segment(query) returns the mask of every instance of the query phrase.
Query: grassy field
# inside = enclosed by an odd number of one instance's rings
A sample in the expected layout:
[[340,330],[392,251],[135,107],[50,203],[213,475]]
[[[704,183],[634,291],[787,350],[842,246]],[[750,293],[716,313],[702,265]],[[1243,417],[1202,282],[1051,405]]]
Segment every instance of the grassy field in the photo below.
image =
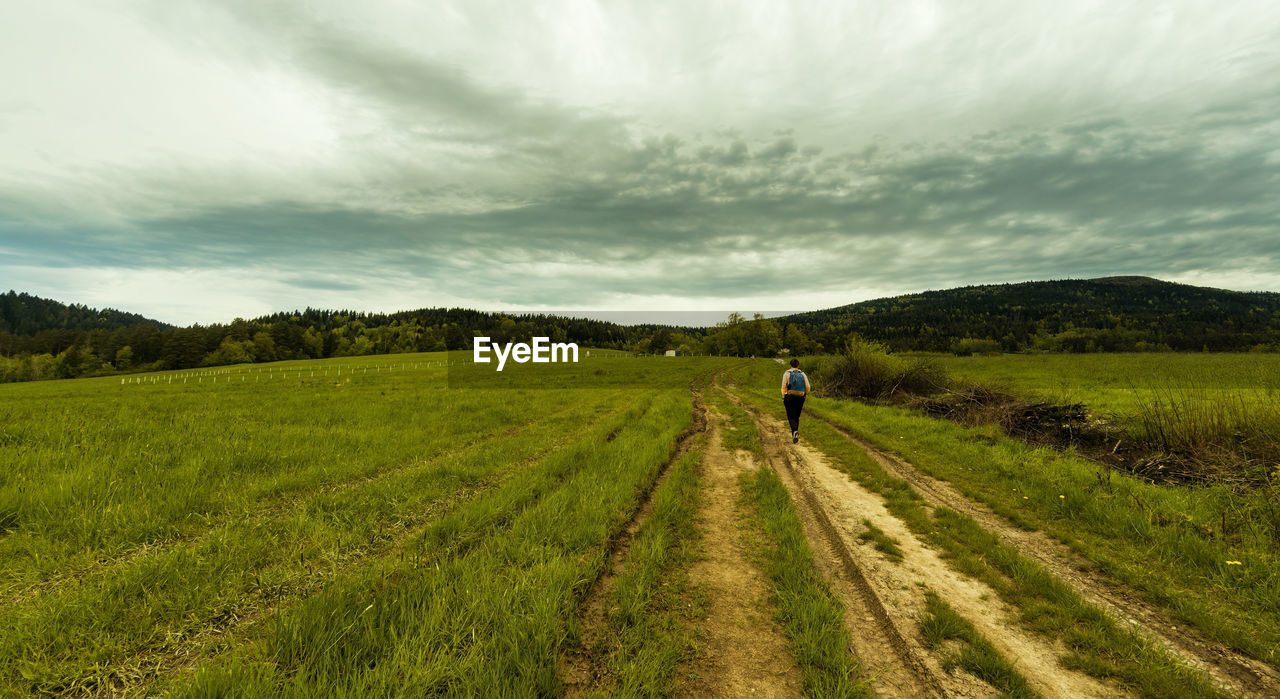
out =
[[1144,355],[1017,355],[946,360],[945,365],[964,379],[1021,396],[1062,404],[1082,403],[1093,420],[1093,431],[1107,434],[1106,442],[1122,449],[1143,474],[1158,478],[1161,470],[1184,480],[1244,484],[1280,497],[1280,356],[1268,354],[1148,354]]
[[1249,399],[1280,399],[1280,354],[1186,354],[1170,353],[1150,354],[1128,353],[1124,354],[1038,354],[961,357],[944,356],[936,359],[958,376],[988,384],[1006,386],[1057,402],[1081,402],[1102,413],[1133,414],[1155,396],[1172,391],[1200,392],[1204,396],[1240,396]]
[[[737,474],[733,507],[744,531],[745,566],[758,568],[769,588],[759,613],[776,623],[808,696],[876,694],[879,672],[850,650],[863,618],[851,617],[814,557],[831,543],[808,541],[795,504],[796,474],[780,480],[766,445],[757,420],[778,413],[778,364],[771,360],[605,357],[457,388],[476,377],[473,366],[455,372],[445,354],[353,358],[0,386],[0,618],[0,695],[165,694],[181,696],[548,695],[566,693],[566,653],[586,652],[594,677],[584,691],[649,697],[679,693],[682,667],[714,680],[715,664],[699,666],[710,594],[694,563],[703,555],[704,459],[710,438],[689,433],[696,424],[716,420],[724,450],[760,467]],[[1014,621],[1050,644],[1063,644],[1060,666],[1146,696],[1215,695],[1219,689],[1141,634],[1100,611],[1050,570],[1023,556],[964,513],[928,504],[910,484],[887,473],[849,434],[902,457],[1020,529],[1049,533],[1176,623],[1280,668],[1280,519],[1269,491],[1153,484],[1113,472],[1069,452],[1028,445],[989,427],[965,427],[900,407],[811,397],[801,431],[805,445],[872,494],[905,526],[892,535],[861,515],[835,520],[851,545],[873,549],[885,562],[870,577],[910,568],[923,545],[1016,612]],[[948,358],[954,374],[1128,410],[1176,380],[1229,395],[1269,395],[1274,358],[1262,356],[1132,356]],[[1009,696],[1032,695],[1045,687],[977,618],[920,584],[918,615],[893,620],[945,673],[962,672]],[[584,607],[599,592],[602,614],[587,634]]]
[[[429,687],[476,689],[523,682],[554,686],[554,648],[571,617],[575,594],[599,565],[606,543],[634,509],[691,417],[689,382],[717,361],[685,358],[654,371],[654,360],[609,359],[598,366],[631,382],[629,389],[539,388],[449,391],[441,354],[305,362],[140,376],[9,385],[0,388],[0,436],[8,461],[0,476],[0,622],[0,687],[12,694],[181,688],[197,693],[238,686],[303,692],[331,686],[364,691],[396,677],[396,662],[412,664],[416,680]],[[416,638],[450,638],[432,660],[412,656]],[[380,659],[377,672],[351,673],[372,658]],[[482,581],[505,580],[503,595]],[[304,642],[314,630],[324,643]]]

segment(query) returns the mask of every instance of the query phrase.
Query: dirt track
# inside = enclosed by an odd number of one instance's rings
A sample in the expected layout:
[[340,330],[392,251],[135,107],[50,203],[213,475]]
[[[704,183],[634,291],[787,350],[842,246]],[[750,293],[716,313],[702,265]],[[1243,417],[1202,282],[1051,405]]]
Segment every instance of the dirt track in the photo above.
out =
[[704,557],[690,569],[690,580],[708,594],[710,605],[698,628],[701,653],[681,668],[680,696],[755,697],[801,697],[802,677],[792,656],[789,643],[767,609],[768,583],[743,546],[737,502],[739,498],[739,473],[759,467],[748,458],[727,453],[721,442],[721,418],[712,416],[708,447],[703,459],[704,503],[698,526],[702,532]]
[[[1052,697],[1088,697],[1115,696],[1124,692],[1084,674],[1065,670],[1058,661],[1065,648],[1023,628],[993,590],[956,572],[885,508],[882,498],[851,480],[847,475],[831,467],[823,455],[805,446],[790,444],[788,429],[781,421],[747,408],[752,413],[771,460],[801,508],[811,542],[824,541],[825,547],[815,547],[839,597],[845,602],[856,651],[871,668],[874,689],[883,696],[988,696],[994,689],[962,672],[945,673],[937,656],[920,645],[918,627],[924,612],[924,589],[933,590],[971,623],[1015,666],[1042,695]],[[870,547],[857,542],[865,518],[897,541],[904,557],[900,563],[890,562]]]
[[[756,411],[727,390],[725,394],[753,418],[766,451],[766,465],[778,473],[797,507],[818,568],[844,606],[852,652],[861,660],[877,695],[896,697],[939,696],[975,697],[996,695],[995,688],[959,669],[944,670],[942,653],[924,647],[918,627],[925,614],[925,590],[934,591],[990,641],[1041,695],[1052,697],[1125,696],[1125,689],[1061,666],[1065,645],[1025,629],[993,590],[955,571],[886,508],[883,499],[832,466],[823,454],[802,444],[791,444],[789,430],[779,418]],[[695,428],[709,432],[701,471],[705,494],[699,520],[706,555],[690,568],[690,580],[708,596],[707,617],[698,621],[699,652],[680,665],[678,688],[683,696],[799,696],[803,684],[786,640],[764,604],[768,584],[743,548],[740,526],[738,474],[759,466],[749,454],[728,454],[719,438],[723,417],[707,409],[695,393]],[[980,504],[969,500],[949,484],[922,473],[902,459],[868,444],[837,424],[825,421],[870,454],[887,472],[910,483],[928,503],[964,513],[1118,619],[1136,627],[1189,664],[1208,672],[1222,690],[1232,694],[1280,696],[1280,678],[1275,670],[1178,626],[1113,582],[1067,546],[1041,532],[1022,530]],[[604,603],[632,537],[649,513],[647,501],[618,543],[608,568],[584,608],[584,650],[606,630]],[[608,687],[599,653],[588,651],[567,657],[564,667],[571,696]],[[896,541],[904,557],[896,563],[860,540],[866,520]]]
[[969,516],[1024,556],[1038,562],[1091,603],[1105,610],[1117,620],[1137,628],[1186,663],[1208,673],[1222,690],[1236,694],[1280,696],[1280,672],[1231,648],[1207,640],[1184,625],[1173,621],[1150,605],[1124,590],[1087,560],[1061,542],[1040,531],[1028,531],[1014,525],[984,505],[968,499],[949,484],[922,473],[900,457],[884,451],[857,437],[841,426],[809,413],[808,418],[821,420],[861,447],[889,473],[910,483],[923,498],[934,506],[944,506]]

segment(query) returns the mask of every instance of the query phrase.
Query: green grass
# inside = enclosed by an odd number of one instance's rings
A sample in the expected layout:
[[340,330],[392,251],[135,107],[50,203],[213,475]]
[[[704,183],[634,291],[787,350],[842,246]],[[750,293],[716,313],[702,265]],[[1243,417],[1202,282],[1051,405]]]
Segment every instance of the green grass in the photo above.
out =
[[[534,488],[540,495],[523,501],[514,496],[521,484],[479,499],[459,511],[466,520],[486,522],[477,540],[462,548],[444,545],[428,536],[415,555],[335,581],[328,589],[279,616],[264,638],[221,663],[204,667],[186,694],[197,696],[219,695],[231,687],[291,695],[338,694],[415,695],[435,693],[545,695],[558,689],[557,658],[580,597],[606,564],[606,542],[616,535],[638,505],[638,496],[653,483],[678,431],[689,423],[688,395],[669,393],[661,394],[617,435],[586,445],[535,475],[535,482],[560,481],[555,489]],[[492,518],[493,512],[511,512],[511,517]]]
[[1082,401],[1103,413],[1131,413],[1144,400],[1144,394],[1171,386],[1196,387],[1207,390],[1235,393],[1244,392],[1265,394],[1280,391],[1280,354],[1251,354],[1169,353],[1151,354],[1125,353],[1072,355],[1052,354],[1006,355],[986,357],[938,357],[937,361],[958,376],[982,383],[1010,386],[1038,396]]
[[890,560],[898,563],[904,558],[897,541],[880,529],[870,520],[865,518],[861,521],[866,530],[859,535],[859,540],[865,543],[870,543]]
[[[1109,424],[1120,440],[1149,452],[1179,455],[1182,469],[1215,481],[1265,483],[1280,462],[1280,356],[1272,354],[1103,354],[1099,355],[1017,355],[944,359],[945,365],[967,380],[1004,387],[1019,394],[1061,403],[1083,403]],[[1275,537],[1280,541],[1280,513],[1270,517]]]
[[773,587],[772,597],[778,618],[791,643],[796,661],[803,675],[805,695],[819,697],[853,697],[872,696],[859,663],[850,650],[849,632],[844,623],[844,609],[815,570],[813,558],[800,521],[785,487],[771,468],[763,467],[741,476],[743,500],[750,514],[749,521],[760,534],[759,559]]
[[[991,586],[1012,607],[1019,610],[1026,626],[1069,645],[1070,653],[1063,662],[1099,677],[1116,679],[1145,694],[1155,696],[1214,695],[1207,677],[1175,662],[1160,649],[1083,600],[1070,587],[1012,549],[967,516],[947,509],[929,507],[909,484],[886,473],[865,452],[829,426],[812,419],[807,437],[855,480],[886,497],[886,507],[924,541],[937,548],[952,567]],[[886,415],[922,421],[916,431],[894,433],[888,441],[875,432],[876,439],[914,459],[920,452],[913,446],[942,438],[944,423],[901,411],[841,401],[815,401],[812,409],[868,434],[867,421],[883,420]],[[762,408],[768,408],[768,390],[762,388],[741,392],[744,398]],[[750,369],[762,375],[758,380],[745,371],[738,374],[740,384],[761,386],[768,367]],[[1004,464],[1009,477],[1036,478],[1026,467]],[[953,462],[956,453],[947,450],[926,463]],[[957,440],[957,444],[980,448],[989,446],[986,440],[973,441]],[[1056,506],[1060,512],[1073,505],[1065,496]],[[1015,496],[1007,485],[1001,509]],[[953,468],[974,469],[979,462],[967,461]],[[1040,490],[1035,490],[1046,502],[1050,499]],[[1138,566],[1143,560],[1135,556],[1133,563]]]
[[701,607],[689,586],[688,567],[696,556],[699,539],[696,522],[700,499],[699,467],[705,438],[699,437],[690,445],[690,451],[674,464],[669,474],[654,494],[651,517],[641,527],[634,539],[612,593],[607,621],[609,638],[606,644],[609,650],[608,665],[617,681],[609,693],[621,696],[672,696],[675,691],[677,663],[694,649],[693,620],[701,616]]
[[[492,563],[497,545],[537,517],[547,532],[568,541],[543,571],[574,572],[567,588],[575,595],[616,523],[632,509],[670,446],[670,437],[690,422],[689,381],[717,366],[716,360],[683,359],[662,364],[610,358],[607,371],[632,381],[630,388],[541,390],[537,385],[485,391],[446,391],[447,375],[438,357],[402,355],[132,376],[123,385],[118,377],[0,386],[0,437],[9,457],[0,478],[0,624],[0,695],[179,687],[187,674],[261,679],[245,686],[340,694],[346,682],[357,688],[366,667],[348,657],[326,655],[335,673],[331,686],[297,671],[317,648],[284,642],[313,620],[318,639],[333,638],[327,622],[344,618],[343,595],[359,590],[373,600],[391,601],[393,580],[418,579],[427,566],[449,567],[488,556],[489,581],[471,578],[478,594],[506,588],[510,576],[533,575],[543,564]],[[515,668],[554,681],[554,667],[514,650]],[[422,619],[398,616],[386,633],[411,635]],[[562,604],[558,615],[538,617],[548,629],[565,628],[573,612]],[[542,601],[507,608],[522,619],[545,610]],[[567,504],[572,496],[599,500],[584,510]],[[426,652],[435,642],[395,652]]]
[[[332,577],[369,564],[401,547],[407,533],[429,521],[434,526],[457,515],[451,508],[505,481],[509,484],[483,500],[486,504],[512,491],[535,492],[575,463],[582,451],[602,442],[611,430],[643,417],[643,410],[633,409],[604,420],[585,434],[569,421],[584,418],[584,412],[571,413],[511,440],[491,443],[428,467],[337,492],[313,494],[290,511],[271,517],[257,516],[220,526],[188,543],[158,549],[122,567],[110,568],[52,596],[6,610],[3,617],[12,630],[0,647],[7,658],[25,654],[24,665],[38,686],[54,690],[78,685],[95,686],[127,675],[150,656],[190,645],[189,637],[206,628],[217,628],[225,616],[251,614],[259,607],[303,599]],[[105,668],[85,667],[84,648],[94,648],[94,660]],[[492,519],[476,529],[492,532]]]
[[927,591],[926,596],[926,615],[920,622],[920,632],[926,647],[936,651],[947,651],[948,642],[955,641],[961,648],[944,661],[944,669],[949,671],[954,667],[959,667],[991,685],[1005,696],[1020,699],[1039,696],[1031,688],[1027,681],[1007,659],[965,619],[957,613],[933,591]]
[[758,460],[763,461],[765,457],[765,451],[753,421],[749,415],[731,401],[723,391],[717,388],[705,394],[711,406],[725,418],[723,422],[724,427],[721,431],[721,437],[724,448],[731,453],[740,450],[746,451]]

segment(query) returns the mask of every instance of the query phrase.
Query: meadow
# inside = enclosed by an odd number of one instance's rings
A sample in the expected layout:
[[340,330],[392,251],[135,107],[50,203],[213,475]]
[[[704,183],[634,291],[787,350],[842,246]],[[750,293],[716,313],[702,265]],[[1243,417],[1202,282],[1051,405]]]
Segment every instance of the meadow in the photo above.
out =
[[1149,472],[1164,467],[1211,481],[1246,482],[1257,488],[1280,483],[1280,355],[1260,353],[1242,354],[1162,354],[1018,355],[941,359],[941,364],[962,379],[1033,399],[1060,404],[1082,404],[1100,429],[1110,433],[1117,446],[1136,447]]
[[957,375],[987,384],[1006,386],[1057,402],[1081,402],[1104,414],[1134,413],[1158,394],[1170,391],[1197,391],[1206,396],[1217,395],[1240,396],[1252,399],[1280,398],[1280,354],[1266,353],[1233,354],[1201,353],[1144,353],[1096,354],[1030,354],[961,357],[939,356],[934,359]]
[[[966,606],[953,587],[892,582],[930,549],[956,575],[990,588],[990,603],[1015,612],[1009,623],[1059,655],[1056,670],[1083,674],[1115,690],[1149,696],[1218,695],[1229,691],[1096,603],[1096,590],[1011,543],[1029,531],[1046,535],[1115,588],[1150,606],[1161,627],[1186,629],[1274,669],[1280,666],[1280,516],[1272,490],[1151,483],[1066,451],[1025,443],[990,425],[963,426],[899,405],[814,396],[806,406],[800,450],[773,438],[780,365],[771,359],[629,357],[600,353],[575,365],[509,367],[500,375],[443,353],[318,360],[0,386],[0,626],[0,696],[132,694],[186,696],[671,695],[696,675],[714,687],[716,666],[699,661],[717,632],[712,611],[726,601],[701,570],[710,467],[732,470],[733,495],[719,494],[741,529],[718,544],[741,548],[733,580],[757,569],[761,598],[735,601],[754,613],[751,633],[772,633],[790,653],[798,690],[811,696],[895,694],[882,683],[883,659],[857,655],[858,638],[872,633],[830,572],[832,550],[841,549],[868,574],[870,589],[910,589],[915,603],[886,592],[888,623],[926,658],[915,665],[940,686],[959,687],[958,672],[1012,696],[1035,696],[1051,681],[1010,652],[1005,630]],[[1254,402],[1269,395],[1275,358],[1256,354],[953,357],[941,361],[953,375],[1047,398],[1069,396],[1129,416],[1175,382]],[[839,515],[840,500],[798,498],[802,475],[832,470],[883,502],[886,514]],[[873,450],[895,454],[992,514],[985,519],[929,499],[933,491],[888,471]],[[830,507],[841,540],[815,541],[813,507]]]
[[[175,691],[198,694],[219,686],[306,693],[319,687],[367,690],[397,676],[394,662],[378,665],[386,673],[350,674],[359,657],[394,657],[426,648],[412,639],[451,638],[432,647],[433,659],[403,657],[423,686],[454,690],[504,683],[550,687],[555,673],[552,647],[572,618],[573,600],[673,449],[675,437],[691,423],[690,382],[718,360],[685,359],[654,372],[652,360],[613,359],[585,366],[626,378],[627,390],[568,386],[449,390],[444,354],[313,361],[3,386],[0,396],[0,441],[7,461],[0,477],[0,684],[4,694]],[[320,643],[306,640],[318,626],[336,635]],[[373,620],[391,636],[371,637]]]

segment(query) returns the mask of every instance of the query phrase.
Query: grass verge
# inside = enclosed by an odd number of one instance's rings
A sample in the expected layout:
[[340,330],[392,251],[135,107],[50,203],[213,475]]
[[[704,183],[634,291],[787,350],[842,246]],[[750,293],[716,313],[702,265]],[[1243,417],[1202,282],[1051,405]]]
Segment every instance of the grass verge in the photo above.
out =
[[613,591],[607,621],[612,647],[607,664],[618,682],[611,690],[611,694],[625,696],[669,696],[674,693],[676,665],[693,647],[692,619],[702,616],[689,587],[688,568],[696,555],[699,538],[696,522],[701,490],[699,469],[705,437],[700,437],[691,443],[689,451],[676,463],[654,495],[652,514],[636,535]]
[[926,616],[921,620],[920,631],[925,645],[934,651],[946,650],[948,642],[955,641],[960,646],[958,652],[944,660],[944,669],[950,671],[955,667],[961,668],[1013,699],[1027,699],[1038,696],[1031,688],[1026,680],[971,623],[956,612],[934,592],[928,591],[926,595]]
[[750,514],[749,522],[759,535],[758,560],[772,583],[777,616],[791,642],[796,661],[803,673],[805,694],[824,697],[863,697],[872,696],[859,663],[850,650],[849,633],[844,624],[844,609],[815,570],[813,558],[800,521],[786,488],[772,468],[761,468],[752,473],[744,473],[741,477],[743,500]]

